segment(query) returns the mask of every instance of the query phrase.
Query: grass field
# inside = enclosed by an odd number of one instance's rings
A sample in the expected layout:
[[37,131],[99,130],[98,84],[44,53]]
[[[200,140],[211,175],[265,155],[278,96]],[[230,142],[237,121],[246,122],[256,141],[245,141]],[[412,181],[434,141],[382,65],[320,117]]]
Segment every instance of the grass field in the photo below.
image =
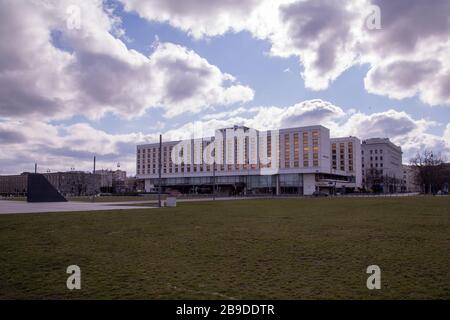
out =
[[[450,197],[419,197],[414,198],[364,199],[323,199],[259,200],[183,203],[178,208],[101,212],[11,215],[0,216],[0,299],[18,298],[95,299],[226,299],[230,298],[261,299],[450,299]],[[77,291],[66,290],[66,267],[73,264],[80,265],[82,274],[82,289]],[[373,264],[380,265],[382,272],[382,290],[369,291],[366,287],[366,267]]]

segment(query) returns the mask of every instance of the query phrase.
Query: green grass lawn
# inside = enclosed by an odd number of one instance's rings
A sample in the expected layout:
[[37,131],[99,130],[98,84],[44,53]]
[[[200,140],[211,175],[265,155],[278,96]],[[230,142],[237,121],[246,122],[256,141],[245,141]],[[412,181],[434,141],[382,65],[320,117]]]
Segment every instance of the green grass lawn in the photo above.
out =
[[[176,208],[123,211],[10,215],[0,216],[0,298],[112,299],[225,299],[229,298],[260,299],[405,299],[450,299],[450,197],[418,197],[413,198],[363,199],[323,199],[261,200],[183,203]],[[66,290],[66,267],[73,264],[80,265],[82,274],[82,288],[79,292]],[[369,291],[366,287],[366,267],[374,263],[382,268],[382,290]]]

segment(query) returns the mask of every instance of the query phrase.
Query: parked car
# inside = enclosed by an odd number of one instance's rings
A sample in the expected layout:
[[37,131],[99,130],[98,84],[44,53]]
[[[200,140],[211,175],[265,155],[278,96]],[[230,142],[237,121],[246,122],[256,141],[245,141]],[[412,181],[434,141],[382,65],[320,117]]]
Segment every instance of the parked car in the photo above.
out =
[[326,193],[318,191],[315,191],[313,194],[314,197],[327,197],[330,196]]

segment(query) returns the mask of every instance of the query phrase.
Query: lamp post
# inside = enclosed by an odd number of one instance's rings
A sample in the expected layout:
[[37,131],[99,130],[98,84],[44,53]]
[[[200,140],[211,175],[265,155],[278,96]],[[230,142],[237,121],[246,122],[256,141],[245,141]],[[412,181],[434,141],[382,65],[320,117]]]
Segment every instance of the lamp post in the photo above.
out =
[[94,194],[92,196],[92,202],[95,202],[95,193],[96,189],[95,191],[96,185],[96,156],[94,156],[93,169],[93,174],[94,190]]
[[213,200],[215,200],[216,184],[216,165],[215,150],[214,150],[213,167]]
[[161,209],[161,178],[162,160],[162,135],[160,135],[159,150],[159,154],[158,159],[159,157],[158,170],[158,205]]

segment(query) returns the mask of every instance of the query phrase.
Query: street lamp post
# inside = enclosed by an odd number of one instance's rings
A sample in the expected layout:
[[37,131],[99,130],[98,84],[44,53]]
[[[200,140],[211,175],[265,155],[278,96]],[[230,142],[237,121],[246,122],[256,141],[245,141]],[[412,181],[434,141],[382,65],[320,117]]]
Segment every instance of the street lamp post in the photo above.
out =
[[213,200],[215,200],[216,184],[216,162],[215,155],[214,153],[213,168]]
[[94,155],[93,169],[93,173],[94,189],[94,193],[92,197],[92,202],[95,202],[95,193],[96,189],[95,191],[96,185],[96,158]]
[[162,135],[160,135],[159,148],[159,152],[158,159],[159,157],[158,170],[158,205],[161,209],[162,204],[161,201],[161,189],[162,191],[161,185],[161,181],[162,159]]

